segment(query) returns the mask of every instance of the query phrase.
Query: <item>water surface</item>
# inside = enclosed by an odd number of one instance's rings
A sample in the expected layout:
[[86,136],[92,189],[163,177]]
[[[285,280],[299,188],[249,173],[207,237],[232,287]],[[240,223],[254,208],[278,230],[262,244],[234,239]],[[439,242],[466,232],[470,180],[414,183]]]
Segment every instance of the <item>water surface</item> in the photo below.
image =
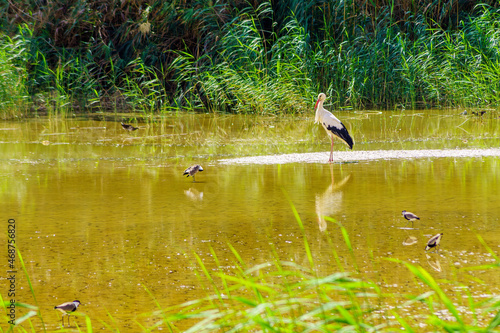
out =
[[[421,265],[443,284],[451,295],[457,295],[456,288],[465,286],[476,302],[499,292],[500,278],[492,271],[463,271],[467,267],[492,263],[494,259],[478,239],[479,234],[495,253],[499,253],[500,173],[498,157],[394,159],[327,164],[328,153],[323,163],[229,164],[218,161],[245,156],[293,153],[326,152],[330,144],[323,130],[312,123],[312,116],[280,117],[186,115],[164,117],[137,123],[142,128],[129,134],[120,128],[121,117],[94,119],[36,119],[0,123],[0,208],[3,220],[16,218],[18,242],[46,325],[51,330],[60,325],[59,316],[52,306],[78,298],[82,303],[80,311],[90,316],[95,329],[115,327],[123,331],[138,331],[139,324],[149,327],[158,319],[145,315],[157,309],[155,302],[144,288],[148,289],[163,308],[207,295],[194,272],[199,268],[193,254],[198,254],[207,267],[214,272],[220,268],[230,273],[236,261],[227,244],[234,247],[249,267],[273,260],[272,249],[283,259],[308,266],[302,232],[293,214],[291,203],[299,212],[319,275],[327,275],[339,270],[335,257],[336,252],[344,268],[357,276],[375,281],[388,293],[421,293],[427,291],[404,267],[384,259],[395,258]],[[355,150],[498,148],[499,120],[488,113],[484,118],[458,116],[456,111],[403,113],[345,112],[338,115],[348,127],[356,141]],[[442,231],[444,235],[440,253],[425,253],[424,248],[428,238]],[[183,170],[193,163],[201,163],[206,170],[196,176],[197,182],[182,176]],[[35,304],[26,281],[20,279],[19,300]],[[400,215],[403,208],[421,217],[412,229]],[[354,258],[349,252],[340,231],[339,223],[347,229],[354,248]],[[220,265],[216,266],[211,250],[217,255]],[[347,150],[339,142],[335,150]]]

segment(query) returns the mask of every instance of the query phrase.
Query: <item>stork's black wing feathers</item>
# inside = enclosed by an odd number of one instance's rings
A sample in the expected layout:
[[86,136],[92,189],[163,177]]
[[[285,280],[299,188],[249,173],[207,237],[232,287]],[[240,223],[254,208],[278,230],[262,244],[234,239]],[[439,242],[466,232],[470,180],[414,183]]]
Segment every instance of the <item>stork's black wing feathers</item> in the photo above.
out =
[[339,128],[335,126],[330,126],[325,124],[327,130],[331,132],[338,137],[343,140],[347,143],[350,149],[352,149],[354,144],[353,140],[347,130],[345,126],[341,123],[341,128]]

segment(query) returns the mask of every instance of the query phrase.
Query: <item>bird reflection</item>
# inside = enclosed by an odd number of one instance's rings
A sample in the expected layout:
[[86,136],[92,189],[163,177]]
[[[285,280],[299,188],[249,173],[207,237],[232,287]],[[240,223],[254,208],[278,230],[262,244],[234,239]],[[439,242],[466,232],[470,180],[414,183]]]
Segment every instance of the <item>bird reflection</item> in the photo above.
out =
[[410,246],[415,244],[419,241],[418,240],[415,236],[408,236],[403,242],[402,244],[406,246]]
[[435,270],[439,272],[441,272],[441,267],[440,263],[438,259],[438,257],[434,257],[434,258],[427,254],[426,255],[427,261],[430,266]]
[[134,131],[139,129],[139,127],[135,127],[132,125],[123,123],[122,121],[121,124],[122,128],[128,131]]
[[194,201],[199,201],[203,200],[203,192],[201,192],[194,188],[189,188],[188,190],[184,190],[184,194],[190,199]]
[[318,219],[319,231],[324,232],[327,228],[327,223],[324,217],[334,215],[340,211],[341,209],[343,197],[343,193],[341,189],[348,181],[351,175],[350,174],[343,178],[340,182],[336,183],[334,181],[333,171],[333,167],[334,166],[330,165],[331,181],[331,185],[321,194],[316,195],[315,204],[316,202],[316,212]]

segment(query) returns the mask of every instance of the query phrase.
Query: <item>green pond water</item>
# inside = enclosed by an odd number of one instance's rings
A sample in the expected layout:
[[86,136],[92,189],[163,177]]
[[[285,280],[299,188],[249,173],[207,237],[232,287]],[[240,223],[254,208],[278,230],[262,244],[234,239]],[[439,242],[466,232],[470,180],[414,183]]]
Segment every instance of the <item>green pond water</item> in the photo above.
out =
[[[236,261],[228,245],[232,245],[249,267],[273,260],[272,249],[284,260],[308,266],[302,231],[294,216],[291,204],[298,210],[319,275],[328,275],[339,270],[332,248],[336,251],[345,270],[378,283],[385,293],[421,293],[428,290],[412,276],[404,266],[384,259],[395,258],[423,266],[438,280],[449,295],[458,297],[464,287],[476,303],[500,292],[499,270],[463,270],[468,267],[494,263],[494,258],[480,242],[478,234],[497,255],[500,249],[500,161],[499,157],[400,159],[328,164],[326,154],[324,163],[252,164],[243,165],[221,164],[218,160],[244,156],[290,153],[327,152],[330,146],[324,130],[313,123],[313,115],[268,117],[188,114],[180,116],[167,116],[131,121],[141,129],[128,133],[120,127],[121,115],[66,118],[44,118],[0,122],[0,214],[5,230],[0,235],[0,242],[6,244],[8,219],[15,219],[17,244],[24,260],[46,328],[50,331],[60,327],[60,314],[52,308],[57,304],[78,299],[82,304],[78,311],[91,317],[94,330],[116,328],[123,332],[141,331],[139,324],[149,328],[159,319],[149,314],[158,309],[147,288],[163,308],[207,296],[195,273],[199,268],[193,253],[199,255],[208,269],[215,272],[220,268],[230,274]],[[459,110],[408,112],[337,112],[355,139],[354,150],[395,149],[442,149],[499,147],[500,119],[492,110],[481,117],[458,115]],[[16,300],[30,304],[36,304],[17,258]],[[424,247],[431,236],[444,232],[440,253],[425,253]],[[205,167],[194,182],[182,176],[184,169],[195,162]],[[338,225],[323,216],[334,218],[346,228],[354,248],[354,259],[349,253]],[[421,216],[412,228],[400,214],[403,209]],[[1,264],[3,273],[9,270],[6,254]],[[31,319],[37,330],[42,328],[40,320]],[[8,299],[6,285],[0,292],[4,300]],[[215,264],[211,249],[217,254],[220,265]],[[346,150],[346,145],[336,144],[335,150]],[[77,317],[77,322],[84,327],[85,318]]]

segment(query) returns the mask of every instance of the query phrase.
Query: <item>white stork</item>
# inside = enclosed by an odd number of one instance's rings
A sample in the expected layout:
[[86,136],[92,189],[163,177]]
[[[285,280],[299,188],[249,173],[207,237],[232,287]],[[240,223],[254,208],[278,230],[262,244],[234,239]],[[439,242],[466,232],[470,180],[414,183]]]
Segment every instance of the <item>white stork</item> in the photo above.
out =
[[69,320],[69,313],[67,312],[72,312],[76,311],[79,305],[81,304],[80,301],[76,300],[72,302],[67,302],[54,307],[54,309],[56,309],[62,312],[63,313],[62,318],[62,324],[64,328],[64,315],[67,315],[68,317],[68,326],[70,325]]
[[323,103],[327,96],[323,93],[319,93],[315,108],[316,112],[315,117],[315,123],[321,123],[321,124],[331,139],[331,150],[330,155],[329,162],[333,162],[333,150],[334,138],[335,136],[342,140],[352,149],[354,143],[346,128],[339,119],[335,117],[332,113],[327,110],[323,108]]

